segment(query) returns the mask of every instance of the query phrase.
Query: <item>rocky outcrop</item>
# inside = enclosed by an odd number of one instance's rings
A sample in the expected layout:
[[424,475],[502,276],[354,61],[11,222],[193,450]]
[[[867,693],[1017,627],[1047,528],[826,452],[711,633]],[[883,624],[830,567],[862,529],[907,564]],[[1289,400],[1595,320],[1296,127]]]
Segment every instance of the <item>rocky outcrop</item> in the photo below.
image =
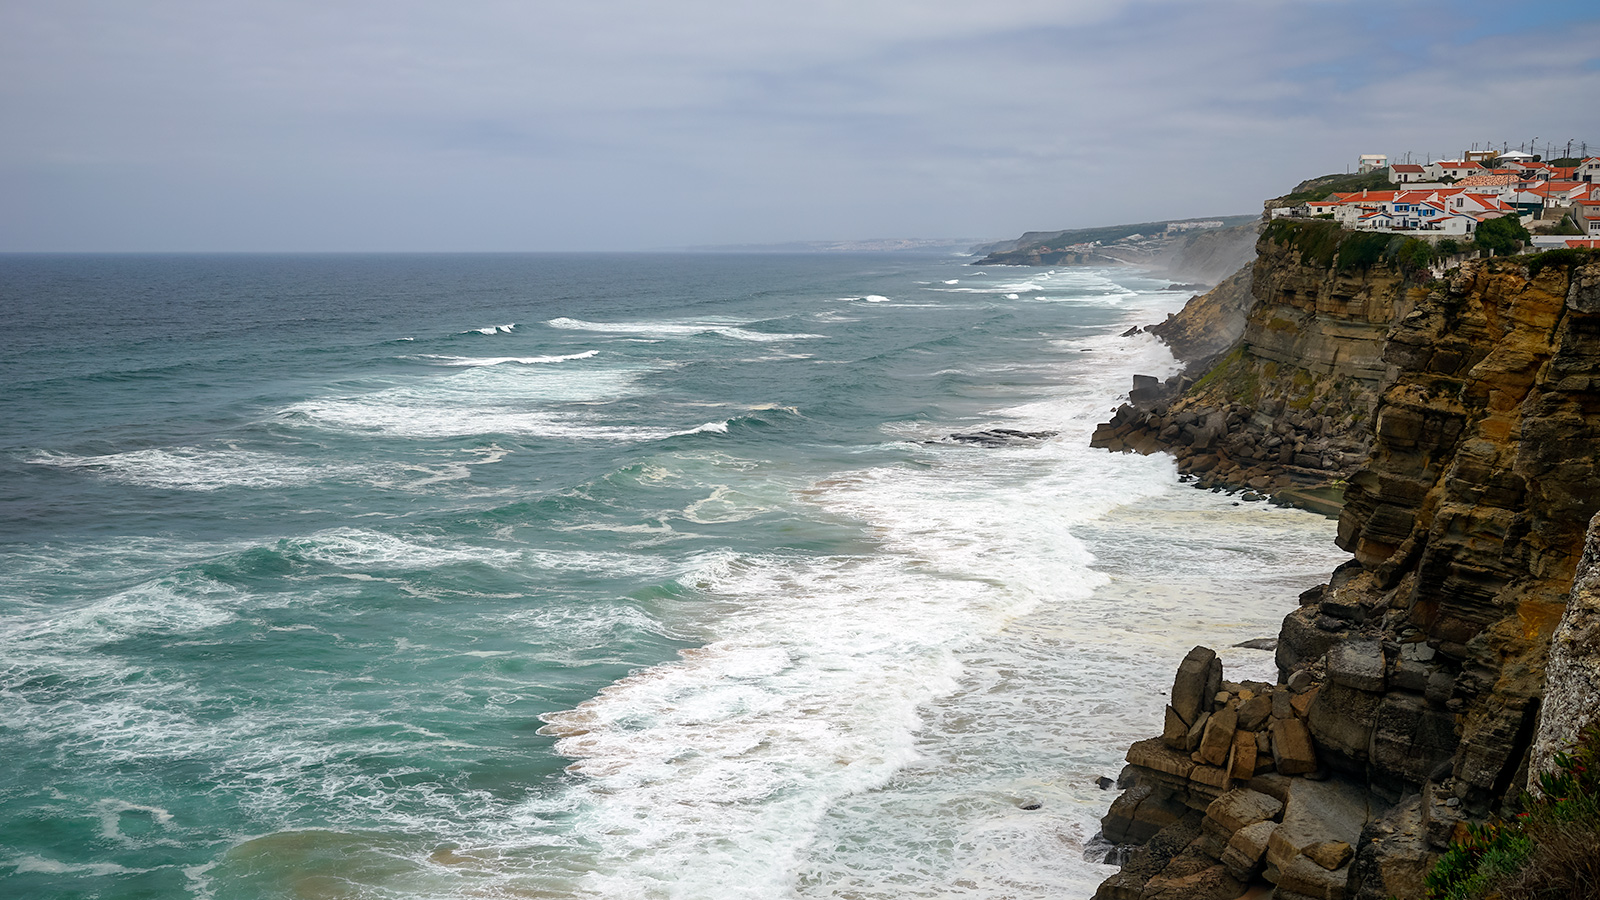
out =
[[1600,723],[1600,515],[1590,522],[1582,556],[1564,612],[1551,643],[1546,675],[1546,688],[1540,711],[1540,719],[1530,759],[1528,790],[1538,792],[1537,775],[1554,770],[1553,757],[1576,744],[1581,732]]
[[1160,338],[1177,358],[1185,362],[1185,373],[1194,378],[1206,371],[1235,345],[1244,333],[1247,318],[1255,300],[1251,292],[1253,277],[1253,264],[1244,264],[1210,291],[1192,298],[1179,313],[1172,314],[1162,322],[1147,326],[1143,330]]
[[[1202,486],[1271,493],[1286,501],[1326,512],[1337,512],[1343,483],[1366,457],[1372,441],[1372,415],[1390,368],[1382,357],[1390,328],[1428,294],[1428,288],[1409,273],[1385,262],[1341,268],[1337,261],[1349,234],[1332,223],[1321,221],[1269,227],[1260,239],[1249,279],[1249,304],[1203,297],[1191,302],[1181,314],[1148,329],[1167,340],[1180,359],[1208,361],[1222,338],[1238,328],[1228,352],[1179,392],[1137,394],[1094,433],[1093,446],[1147,453],[1164,450],[1176,456],[1181,472]],[[1242,319],[1226,311],[1245,309]]]
[[[1574,585],[1588,525],[1600,500],[1600,258],[1577,256],[1477,261],[1439,281],[1414,280],[1381,260],[1341,273],[1323,235],[1274,231],[1264,234],[1251,320],[1236,351],[1163,412],[1223,426],[1183,446],[1240,461],[1238,431],[1273,420],[1260,401],[1268,362],[1310,384],[1298,394],[1318,415],[1318,434],[1366,448],[1360,459],[1313,471],[1348,474],[1337,540],[1353,557],[1287,615],[1276,647],[1280,684],[1248,688],[1272,697],[1267,745],[1302,728],[1315,769],[1260,756],[1250,777],[1231,767],[1195,782],[1221,743],[1187,750],[1193,728],[1174,698],[1158,755],[1149,741],[1136,744],[1124,781],[1136,804],[1119,799],[1104,822],[1108,837],[1134,840],[1154,828],[1156,836],[1197,809],[1198,801],[1244,787],[1273,795],[1294,811],[1296,790],[1315,790],[1341,824],[1320,843],[1290,829],[1288,811],[1270,830],[1261,874],[1283,898],[1420,898],[1422,877],[1435,857],[1470,824],[1515,803],[1533,768],[1597,715],[1594,691],[1599,684],[1600,537],[1591,537],[1588,564]],[[1258,833],[1239,837],[1243,849],[1228,852],[1239,829],[1222,848],[1190,840],[1181,853],[1240,872]],[[1137,894],[1125,880],[1112,896],[1149,898],[1154,875]],[[1218,693],[1207,713],[1243,703]],[[1275,781],[1291,785],[1282,797],[1264,789]],[[1158,441],[1183,441],[1163,428]],[[1128,436],[1148,441],[1149,426]]]
[[1120,780],[1125,788],[1103,820],[1103,834],[1112,841],[1143,844],[1120,873],[1102,884],[1095,900],[1153,900],[1158,897],[1235,899],[1252,880],[1266,879],[1287,896],[1342,898],[1363,829],[1383,813],[1388,804],[1374,805],[1362,785],[1329,773],[1319,760],[1308,717],[1322,687],[1305,678],[1293,685],[1226,682],[1214,651],[1196,646],[1179,666],[1161,736],[1133,744]]

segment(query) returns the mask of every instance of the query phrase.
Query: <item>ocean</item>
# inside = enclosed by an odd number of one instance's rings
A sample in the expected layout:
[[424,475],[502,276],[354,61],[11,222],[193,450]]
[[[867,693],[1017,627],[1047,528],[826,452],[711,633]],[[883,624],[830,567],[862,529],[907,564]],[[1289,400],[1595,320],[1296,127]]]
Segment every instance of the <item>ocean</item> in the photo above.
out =
[[[1088,855],[1129,742],[1154,735],[1176,663],[1196,643],[1221,649],[1230,679],[1272,677],[1271,653],[1231,645],[1273,635],[1297,595],[1339,563],[1331,520],[1181,485],[1171,460],[1091,450],[1087,439],[1139,373],[1166,375],[1177,365],[1153,337],[1121,333],[1177,310],[1189,295],[1135,269],[980,269],[932,255],[628,255],[0,256],[0,774],[0,896],[26,898],[853,898],[1087,898],[1112,869]],[[973,444],[950,436],[1000,428],[1050,435]]]

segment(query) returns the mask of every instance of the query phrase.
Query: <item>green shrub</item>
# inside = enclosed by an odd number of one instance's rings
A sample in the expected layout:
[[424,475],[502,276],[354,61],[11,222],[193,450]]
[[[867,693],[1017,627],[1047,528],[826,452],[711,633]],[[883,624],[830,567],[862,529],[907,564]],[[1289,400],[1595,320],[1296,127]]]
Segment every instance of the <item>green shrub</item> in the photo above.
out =
[[1594,252],[1571,248],[1560,248],[1547,251],[1531,256],[1528,262],[1528,267],[1530,278],[1537,277],[1543,269],[1551,267],[1568,267],[1582,264],[1595,256]]
[[1352,232],[1345,235],[1343,241],[1339,244],[1336,269],[1341,273],[1359,270],[1368,270],[1383,259],[1391,241],[1391,235],[1377,232]]
[[1329,267],[1333,265],[1344,231],[1336,222],[1321,220],[1303,220],[1277,219],[1270,224],[1263,235],[1271,241],[1286,244],[1300,251],[1301,263],[1308,266]]
[[1479,225],[1476,232],[1476,244],[1481,249],[1489,250],[1496,255],[1505,255],[1513,253],[1523,244],[1530,242],[1531,236],[1515,214],[1486,220]]
[[1301,182],[1292,193],[1276,199],[1275,206],[1293,206],[1305,201],[1326,199],[1331,193],[1347,193],[1362,190],[1387,190],[1392,187],[1388,177],[1388,168],[1365,173],[1327,175]]
[[1540,797],[1522,796],[1523,813],[1470,827],[1466,838],[1443,854],[1426,880],[1427,900],[1576,900],[1600,896],[1600,730],[1592,726],[1581,735],[1577,748],[1555,757],[1555,771],[1539,776]]
[[1433,245],[1425,241],[1413,238],[1405,238],[1395,249],[1393,256],[1394,260],[1406,269],[1415,270],[1430,268],[1436,257],[1436,251]]

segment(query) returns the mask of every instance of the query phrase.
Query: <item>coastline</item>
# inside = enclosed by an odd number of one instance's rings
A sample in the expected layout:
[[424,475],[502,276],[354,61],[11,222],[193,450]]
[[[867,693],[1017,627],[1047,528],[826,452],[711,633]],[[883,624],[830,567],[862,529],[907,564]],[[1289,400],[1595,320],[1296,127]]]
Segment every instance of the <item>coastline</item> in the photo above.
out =
[[[1595,316],[1600,313],[1600,264],[1576,254],[1529,266],[1517,260],[1474,261],[1438,281],[1381,261],[1338,273],[1299,252],[1291,226],[1262,236],[1243,331],[1227,352],[1166,385],[1147,378],[1095,437],[1095,445],[1137,453],[1171,452],[1199,484],[1279,494],[1345,488],[1337,545],[1354,556],[1300,599],[1278,633],[1275,678],[1261,683],[1226,681],[1206,647],[1196,647],[1176,676],[1160,736],[1134,743],[1103,831],[1131,855],[1096,894],[1097,900],[1228,900],[1269,886],[1283,900],[1375,900],[1420,897],[1431,864],[1469,825],[1514,804],[1541,764],[1530,759],[1535,732],[1575,733],[1583,703],[1541,718],[1545,659],[1600,492],[1596,461],[1568,458],[1560,446],[1587,446],[1598,426],[1588,406],[1596,380]],[[1562,669],[1585,679],[1594,662],[1581,658]]]

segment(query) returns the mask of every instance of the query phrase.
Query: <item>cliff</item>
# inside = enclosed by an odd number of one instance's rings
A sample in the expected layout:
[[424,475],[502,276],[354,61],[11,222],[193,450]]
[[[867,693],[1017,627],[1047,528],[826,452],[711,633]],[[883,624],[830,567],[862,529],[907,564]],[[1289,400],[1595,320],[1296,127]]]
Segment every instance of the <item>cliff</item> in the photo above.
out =
[[[1170,448],[1193,476],[1266,490],[1345,485],[1337,542],[1354,556],[1287,615],[1278,641],[1279,684],[1229,684],[1201,647],[1180,667],[1163,735],[1130,748],[1121,794],[1103,823],[1107,838],[1142,845],[1096,896],[1126,900],[1172,897],[1232,899],[1253,879],[1270,882],[1284,899],[1421,897],[1421,876],[1465,826],[1514,804],[1531,768],[1596,715],[1598,571],[1573,586],[1589,522],[1600,504],[1600,257],[1576,255],[1474,261],[1438,281],[1393,259],[1394,246],[1315,222],[1272,226],[1259,241],[1250,308],[1240,340],[1224,358],[1176,397],[1126,407],[1096,433],[1097,445],[1150,452]],[[1600,537],[1591,538],[1591,563],[1600,557]]]
[[[1281,500],[1325,512],[1336,513],[1344,483],[1367,456],[1372,436],[1371,421],[1389,367],[1382,357],[1391,326],[1410,311],[1430,290],[1418,275],[1389,259],[1368,259],[1362,236],[1341,230],[1331,222],[1275,223],[1261,235],[1252,267],[1187,305],[1181,314],[1147,329],[1168,341],[1179,358],[1210,364],[1177,397],[1145,388],[1094,433],[1093,446],[1149,453],[1164,449],[1178,458],[1180,471],[1203,486],[1271,493]],[[1248,284],[1250,294],[1240,297],[1239,284]]]

